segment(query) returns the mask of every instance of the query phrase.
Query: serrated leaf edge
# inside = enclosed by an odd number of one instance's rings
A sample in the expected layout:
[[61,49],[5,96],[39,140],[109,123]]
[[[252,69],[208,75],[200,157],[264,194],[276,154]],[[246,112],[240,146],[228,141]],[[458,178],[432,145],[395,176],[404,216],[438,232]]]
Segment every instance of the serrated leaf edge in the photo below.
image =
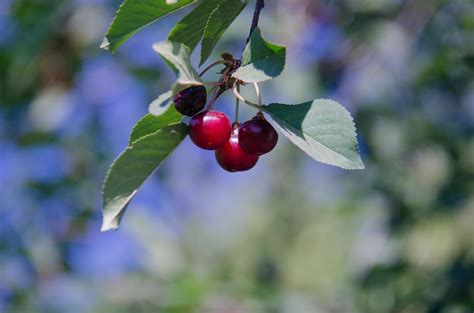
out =
[[[227,0],[224,0],[222,3],[217,6],[216,7],[211,13],[208,18],[206,25],[204,29],[203,35],[201,39],[201,43],[202,43],[202,39],[203,39],[205,35],[211,19],[217,10],[223,5],[224,5]],[[202,44],[201,44],[200,59],[199,66],[202,66],[212,54],[212,52],[215,48],[214,46],[213,48],[208,56],[203,59],[203,49]],[[235,1],[240,1],[244,3],[246,3],[240,12],[232,22],[233,23],[244,9],[249,2],[249,0],[237,0]]]
[[121,40],[117,39],[113,41],[108,41],[110,40],[106,37],[114,25],[117,18],[123,7],[130,0],[124,0],[116,11],[112,20],[106,32],[101,44],[100,43],[100,48],[114,53],[120,46],[132,36],[144,28],[152,24],[160,19],[165,17],[176,12],[177,11],[182,9],[188,6],[195,4],[198,0],[191,1],[191,2],[178,8],[177,9],[166,14],[142,26],[137,29],[127,33],[120,38],[122,38],[127,36],[131,36],[126,38],[123,43],[116,47],[111,49],[110,46]]
[[[282,45],[272,42],[267,39],[261,34],[261,30],[257,27],[252,34],[252,35],[257,31],[259,32],[262,39],[270,44],[280,48],[283,48],[285,56],[283,62],[283,66],[282,70],[275,78],[277,77],[281,75],[281,74],[285,70],[286,66],[287,47],[283,45]],[[256,62],[253,62],[248,64],[243,65],[232,74],[232,77],[239,79],[241,79],[237,76],[235,76],[236,73],[237,75],[240,69],[244,69],[249,66]],[[255,81],[245,81],[248,82],[262,82],[270,80],[274,78],[269,77],[268,79]],[[259,61],[270,57],[271,56],[267,56],[267,57],[259,59],[257,60]],[[250,40],[248,44],[249,46],[250,44]]]
[[[202,34],[197,42],[196,46],[192,47],[187,46],[189,48],[191,53],[193,52],[196,47],[201,41],[204,35],[206,29],[209,23],[210,16],[214,13],[214,11],[226,0],[217,0],[221,2],[208,14],[206,23],[203,29],[203,30]],[[170,38],[178,24],[180,23],[191,14],[194,12],[192,11],[184,17],[172,28],[167,37],[167,40],[172,41]],[[198,5],[199,7],[202,3]],[[197,6],[194,10],[198,8]]]
[[191,85],[205,85],[202,79],[192,65],[190,59],[191,52],[189,48],[184,44],[177,42],[167,40],[165,41],[161,41],[154,43],[152,47],[155,52],[166,62],[171,63],[174,67],[174,64],[167,59],[161,52],[161,48],[163,44],[177,44],[181,46],[186,50],[188,58],[187,62],[189,66],[192,70],[192,73],[185,73],[195,81],[190,81],[182,78],[181,70],[175,67],[177,72],[177,79],[172,88],[173,92],[173,96],[179,91],[175,91],[177,84],[183,83],[187,83]]
[[[169,157],[178,147],[186,137],[179,143],[176,146],[150,174],[131,194],[128,198],[125,204],[117,211],[119,211],[106,221],[104,212],[106,207],[104,199],[105,195],[105,187],[113,169],[116,164],[121,157],[129,150],[133,149],[133,145],[151,136],[153,136],[164,130],[162,129],[157,131],[141,137],[135,141],[121,152],[114,160],[109,167],[106,173],[102,186],[101,190],[103,219],[100,231],[103,232],[110,230],[114,230],[118,229],[120,222],[121,218],[126,210],[130,202],[135,195],[141,187],[158,169]],[[166,127],[174,126],[173,125],[181,124],[181,122],[170,124]]]
[[[244,80],[244,82],[252,83],[256,82],[254,83],[262,82],[274,79],[282,74],[286,67],[286,48],[287,47],[283,46],[285,49],[285,59],[283,62],[283,66],[282,70],[278,75],[274,77],[270,77],[266,79],[262,80]],[[251,63],[241,67],[235,71],[232,75],[233,78],[242,79],[234,74],[238,74],[240,69],[244,69],[249,66],[250,66],[254,63]],[[269,56],[268,56],[264,58],[269,58]],[[264,59],[260,59],[258,60],[262,60]],[[259,71],[261,71],[260,69]],[[266,76],[268,76],[267,74]]]
[[121,3],[116,11],[112,20],[108,27],[102,42],[100,45],[100,48],[106,50],[114,52],[113,48],[112,51],[110,48],[111,42],[108,40],[107,35],[111,30],[122,8],[125,4],[128,1],[126,0],[125,1]]
[[[333,166],[335,166],[350,170],[361,170],[366,168],[363,162],[360,154],[360,150],[357,129],[353,118],[349,111],[345,107],[341,105],[337,102],[333,100],[324,98],[307,101],[313,103],[316,101],[330,101],[338,104],[343,110],[349,118],[351,122],[352,129],[355,134],[356,138],[356,148],[358,155],[357,165],[353,166],[342,166],[330,163],[326,161],[316,160],[321,163]],[[313,139],[313,138],[301,130],[301,132],[314,141],[325,148],[331,151],[336,153],[351,164],[354,164],[355,162],[328,147],[322,143]],[[283,124],[283,120],[278,116],[267,112],[276,122],[279,121]],[[297,129],[290,124],[286,123],[292,131],[296,133]],[[296,146],[301,150],[314,159],[314,157],[308,152],[301,148]],[[276,125],[284,135],[283,127],[280,126],[277,122]],[[271,103],[274,104],[281,104],[279,103]],[[287,103],[282,105],[288,105]],[[303,104],[308,102],[303,102]]]

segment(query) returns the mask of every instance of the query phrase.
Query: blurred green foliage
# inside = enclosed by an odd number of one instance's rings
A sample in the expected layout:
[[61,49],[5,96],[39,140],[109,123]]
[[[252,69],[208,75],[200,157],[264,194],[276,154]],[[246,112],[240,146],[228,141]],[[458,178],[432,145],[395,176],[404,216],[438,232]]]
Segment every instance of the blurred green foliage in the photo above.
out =
[[[348,107],[355,116],[367,169],[359,172],[345,172],[317,164],[282,140],[277,151],[248,176],[227,176],[219,172],[207,156],[185,144],[149,184],[131,209],[123,229],[116,233],[100,235],[100,184],[110,159],[127,144],[128,131],[138,117],[145,113],[149,101],[171,83],[158,62],[147,64],[152,43],[166,35],[172,25],[162,21],[139,39],[123,45],[124,51],[112,56],[97,48],[117,5],[117,1],[54,1],[20,0],[0,3],[0,233],[0,312],[221,312],[259,312],[468,313],[474,311],[474,35],[474,3],[463,0],[439,1],[406,0],[268,1],[261,22],[262,33],[288,46],[289,60],[283,78],[263,87],[266,100],[288,99],[295,103],[322,95],[335,98]],[[224,36],[224,44],[215,50],[241,52],[252,12],[248,10]]]

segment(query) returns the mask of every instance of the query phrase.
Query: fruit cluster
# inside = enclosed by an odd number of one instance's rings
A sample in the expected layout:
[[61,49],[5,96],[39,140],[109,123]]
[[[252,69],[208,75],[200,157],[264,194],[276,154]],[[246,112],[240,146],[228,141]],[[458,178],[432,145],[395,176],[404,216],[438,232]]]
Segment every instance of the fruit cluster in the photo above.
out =
[[189,134],[191,139],[196,146],[206,150],[215,150],[215,156],[218,163],[224,170],[231,172],[247,171],[254,167],[259,160],[259,156],[268,153],[276,146],[278,139],[278,134],[271,124],[267,121],[261,112],[258,112],[254,118],[242,124],[237,122],[232,123],[228,117],[223,113],[215,110],[206,110],[199,113],[205,106],[207,98],[206,89],[202,86],[196,86],[183,90],[174,97],[173,101],[176,108],[180,113],[192,117],[189,123]]

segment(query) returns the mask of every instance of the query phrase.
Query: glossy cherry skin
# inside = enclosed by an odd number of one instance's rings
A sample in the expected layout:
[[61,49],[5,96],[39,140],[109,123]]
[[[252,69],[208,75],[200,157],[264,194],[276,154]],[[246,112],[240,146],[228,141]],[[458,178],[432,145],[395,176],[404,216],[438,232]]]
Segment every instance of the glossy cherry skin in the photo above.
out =
[[238,129],[236,129],[226,144],[221,148],[215,151],[215,156],[218,163],[223,169],[229,172],[238,172],[247,171],[254,167],[257,163],[259,158],[257,155],[250,155],[244,152],[241,148],[239,144]]
[[176,95],[173,99],[174,104],[176,109],[183,115],[192,116],[203,109],[206,103],[207,99],[207,94],[206,90],[204,86],[194,86],[183,90]]
[[224,113],[211,110],[209,111],[204,111],[192,117],[192,118],[189,124],[189,135],[194,144],[199,147],[206,150],[216,150],[224,146],[229,140],[232,130],[232,124],[228,117]]
[[262,113],[258,113],[252,120],[248,121],[241,125],[239,132],[239,142],[241,147],[247,154],[256,155],[262,155],[267,153],[273,150],[276,145],[278,141],[278,134],[271,124],[264,118]]

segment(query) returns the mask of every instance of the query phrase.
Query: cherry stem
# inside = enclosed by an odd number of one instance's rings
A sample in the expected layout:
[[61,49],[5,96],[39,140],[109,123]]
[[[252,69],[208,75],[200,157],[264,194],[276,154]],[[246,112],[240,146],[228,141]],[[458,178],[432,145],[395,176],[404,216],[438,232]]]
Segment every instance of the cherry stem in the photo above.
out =
[[[235,123],[238,123],[239,119],[239,103],[240,105],[239,99],[240,98],[236,97],[236,101],[235,116]],[[236,90],[238,91],[240,90],[240,86],[236,84]]]
[[206,94],[207,92],[207,96],[208,95],[214,92],[216,88],[216,86],[214,86],[210,89],[207,89]]
[[262,108],[263,107],[246,99],[241,95],[237,89],[237,85],[235,83],[232,89],[233,92],[236,97],[237,98],[241,101],[247,104],[252,107],[257,108],[255,109],[261,110]]
[[[215,89],[213,95],[213,96],[209,103],[208,108],[213,110],[214,106],[215,101],[216,103],[217,98],[221,96],[226,90],[226,87],[223,78],[227,76],[231,68],[227,67],[226,67],[223,72],[218,82],[205,83],[215,86],[212,88]],[[226,63],[226,60],[222,60],[214,63],[214,65],[224,63]]]
[[215,103],[217,99],[221,94],[219,91],[221,90],[220,88],[216,88],[213,93],[213,95],[210,101],[209,102],[208,108],[212,110],[213,108],[214,110],[214,103]]
[[261,94],[260,89],[257,83],[253,83],[256,93],[256,94],[258,98],[258,104],[261,108],[263,106],[262,102],[262,98]]
[[246,41],[246,43],[248,43],[254,30],[258,27],[259,20],[261,11],[265,6],[264,0],[257,0],[255,8],[252,22],[249,35]]
[[218,60],[220,61],[217,61],[211,64],[202,71],[199,75],[200,76],[202,76],[208,71],[215,66],[220,65],[218,64],[223,64],[227,61],[223,60]]

